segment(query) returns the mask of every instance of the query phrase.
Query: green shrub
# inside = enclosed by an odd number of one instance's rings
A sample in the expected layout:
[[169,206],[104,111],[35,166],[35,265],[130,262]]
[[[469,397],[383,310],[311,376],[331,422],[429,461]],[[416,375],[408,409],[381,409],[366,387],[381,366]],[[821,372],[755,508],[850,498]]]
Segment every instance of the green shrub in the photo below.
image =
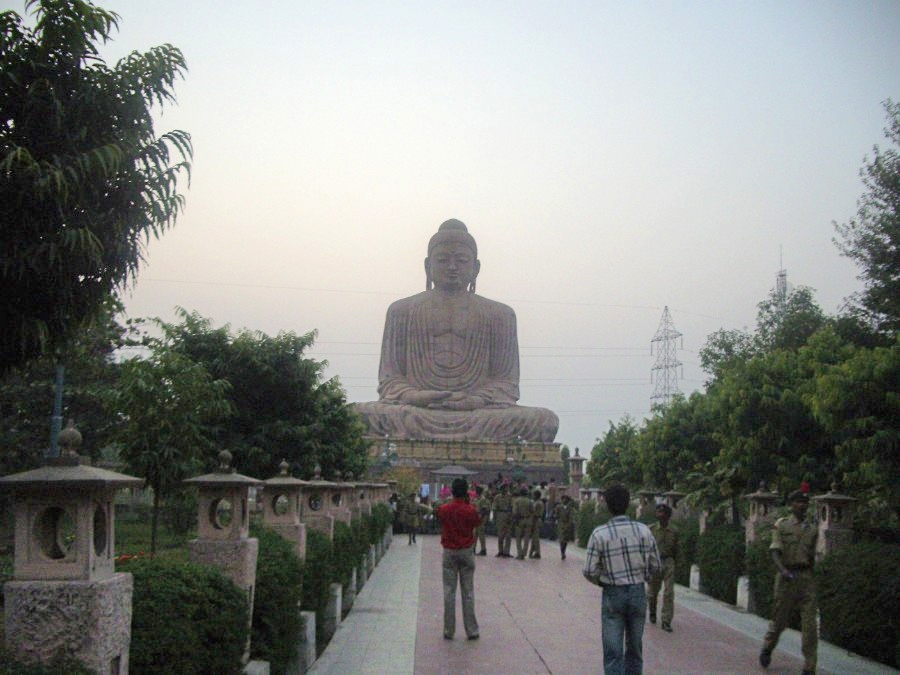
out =
[[772,527],[770,523],[769,526],[761,529],[757,535],[757,539],[746,550],[746,569],[748,577],[751,605],[750,609],[756,614],[769,620],[772,616],[774,581],[777,568],[774,563],[770,549]]
[[[360,557],[359,551],[360,541],[356,535],[360,530],[358,521],[354,521],[355,528],[341,521],[335,521],[334,526],[333,549],[333,562],[329,579],[330,583],[339,583],[343,586],[347,586],[352,576],[353,571],[359,565]],[[365,549],[368,550],[368,544]]]
[[132,573],[134,577],[132,636],[130,654],[130,672],[136,675],[160,672],[161,666],[168,672],[184,675],[224,675],[241,672],[241,661],[247,637],[248,609],[245,594],[214,568],[158,557],[154,559],[141,558],[133,559],[119,565],[119,570]]
[[251,535],[259,540],[259,547],[251,635],[252,658],[269,661],[273,672],[284,673],[295,656],[302,629],[300,613],[304,567],[295,552],[294,545],[272,530],[261,526],[251,526]]
[[697,551],[699,536],[699,524],[697,519],[672,521],[678,531],[678,548],[675,567],[675,583],[689,587],[691,566],[697,561]]
[[900,665],[900,614],[896,611],[900,603],[900,578],[897,573],[900,568],[900,545],[874,542],[865,542],[842,547],[827,555],[816,570],[818,603],[820,612],[822,638],[851,651],[896,668]]
[[587,546],[591,534],[597,526],[608,521],[610,517],[608,510],[603,506],[592,500],[589,500],[582,503],[575,515],[576,531],[576,536],[578,545],[583,548]]
[[743,529],[731,527],[719,527],[709,529],[699,536],[697,555],[701,576],[701,588],[704,593],[724,602],[735,604],[737,591],[737,581],[743,572],[745,544]]
[[370,523],[371,528],[370,543],[375,545],[381,540],[385,533],[391,526],[393,522],[394,513],[388,504],[379,501],[372,509],[372,517]]
[[329,586],[331,582],[331,573],[333,566],[333,549],[331,541],[324,533],[312,529],[307,531],[307,541],[306,560],[304,564],[304,574],[301,605],[304,610],[314,611],[316,615],[316,628],[317,652],[321,653],[325,645],[324,622],[325,610],[329,596]]
[[0,646],[0,675],[58,675],[62,673],[69,675],[94,675],[94,671],[90,670],[79,661],[64,657],[57,657],[46,663],[24,663],[15,659],[8,650]]

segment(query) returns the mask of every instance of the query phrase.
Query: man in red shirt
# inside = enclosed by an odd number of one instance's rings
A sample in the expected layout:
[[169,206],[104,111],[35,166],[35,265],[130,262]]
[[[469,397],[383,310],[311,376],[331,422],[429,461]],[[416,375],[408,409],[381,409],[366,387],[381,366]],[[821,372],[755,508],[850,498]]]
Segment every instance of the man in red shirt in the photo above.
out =
[[460,585],[464,627],[469,640],[479,639],[479,629],[475,614],[474,583],[475,559],[474,553],[475,539],[474,529],[480,525],[482,520],[476,508],[469,503],[467,494],[468,484],[464,478],[455,478],[451,487],[453,500],[437,508],[436,516],[442,527],[441,542],[443,549],[444,633],[444,639],[453,639],[455,633],[456,617],[455,605],[457,584]]

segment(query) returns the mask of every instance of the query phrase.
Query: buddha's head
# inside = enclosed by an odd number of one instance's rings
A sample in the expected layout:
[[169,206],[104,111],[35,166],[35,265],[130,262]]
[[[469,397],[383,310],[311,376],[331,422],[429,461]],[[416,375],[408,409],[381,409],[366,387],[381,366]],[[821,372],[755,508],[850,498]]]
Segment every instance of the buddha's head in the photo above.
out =
[[426,291],[434,287],[445,292],[454,293],[475,291],[475,281],[480,269],[480,262],[477,258],[477,246],[473,237],[469,234],[465,225],[460,220],[450,219],[441,224],[438,231],[430,239],[428,247],[428,256],[424,261],[426,273]]

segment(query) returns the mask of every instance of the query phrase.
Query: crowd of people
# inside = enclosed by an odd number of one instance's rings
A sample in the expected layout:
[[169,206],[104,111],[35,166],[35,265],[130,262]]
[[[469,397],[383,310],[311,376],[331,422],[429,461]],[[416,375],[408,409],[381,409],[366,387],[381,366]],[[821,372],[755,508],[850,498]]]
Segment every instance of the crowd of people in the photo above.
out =
[[[485,528],[492,517],[497,531],[497,558],[541,559],[541,527],[544,522],[552,523],[562,559],[566,558],[567,544],[574,540],[577,503],[567,494],[543,484],[529,486],[498,480],[492,485],[470,487],[465,478],[454,479],[450,495],[430,505],[427,498],[412,492],[405,500],[395,499],[398,520],[409,534],[409,544],[413,544],[424,517],[433,517],[440,526],[443,551],[444,637],[449,640],[455,636],[456,588],[461,588],[464,628],[470,641],[480,637],[475,611],[474,586],[475,556],[487,556]],[[649,623],[656,624],[659,594],[663,592],[660,616],[662,630],[673,633],[675,564],[679,549],[677,528],[671,524],[672,508],[666,504],[655,505],[656,522],[649,526],[626,516],[631,494],[623,485],[615,485],[604,491],[604,502],[612,518],[594,529],[588,540],[582,576],[602,588],[601,621],[605,673],[642,673],[642,636],[649,609]],[[773,619],[765,636],[759,662],[765,668],[792,611],[801,610],[804,675],[815,673],[816,659],[815,595],[812,573],[816,540],[815,527],[805,521],[808,496],[801,490],[789,496],[792,514],[775,522],[770,550],[778,571],[775,585]],[[511,552],[513,539],[517,545],[515,557]]]

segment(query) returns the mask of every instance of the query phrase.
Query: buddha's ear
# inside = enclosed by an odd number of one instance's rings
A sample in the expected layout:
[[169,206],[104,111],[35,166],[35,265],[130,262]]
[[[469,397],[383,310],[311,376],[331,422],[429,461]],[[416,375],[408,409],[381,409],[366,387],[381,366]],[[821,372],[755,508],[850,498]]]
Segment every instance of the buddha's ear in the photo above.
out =
[[430,258],[427,256],[424,260],[424,267],[426,274],[426,291],[431,289],[432,283],[430,271]]
[[476,278],[480,271],[480,260],[476,259],[474,263],[474,278],[475,276]]

